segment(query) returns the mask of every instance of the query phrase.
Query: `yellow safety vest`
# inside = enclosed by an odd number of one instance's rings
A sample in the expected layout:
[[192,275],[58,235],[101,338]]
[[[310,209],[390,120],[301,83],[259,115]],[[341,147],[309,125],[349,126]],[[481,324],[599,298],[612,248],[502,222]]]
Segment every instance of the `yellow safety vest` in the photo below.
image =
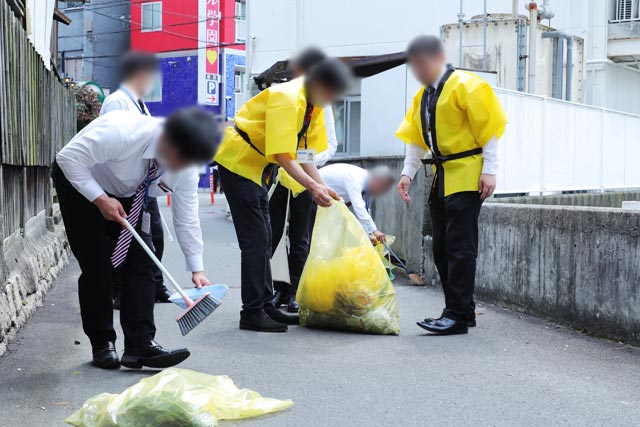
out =
[[[442,162],[439,166],[443,185],[443,196],[466,191],[478,191],[478,183],[483,164],[481,150],[493,136],[500,138],[504,131],[507,121],[506,115],[497,97],[489,84],[474,74],[456,69],[450,75],[444,84],[438,97],[435,112],[435,131],[437,146],[431,146],[427,135],[431,129],[426,121],[425,88],[421,88],[416,95],[403,121],[396,132],[396,136],[409,144],[414,144],[432,152],[433,156],[442,159],[453,155],[453,159]],[[475,149],[479,153],[455,159],[456,154],[467,152]],[[436,174],[438,167],[433,163],[432,168]]]
[[[264,177],[270,166],[276,163],[275,155],[287,153],[296,158],[298,148],[306,147],[321,152],[328,147],[323,109],[319,107],[313,108],[310,124],[305,137],[297,138],[303,125],[307,106],[306,94],[303,77],[267,88],[245,103],[234,119],[235,127],[228,128],[214,160],[225,168],[262,186]],[[244,133],[250,143],[238,132]]]

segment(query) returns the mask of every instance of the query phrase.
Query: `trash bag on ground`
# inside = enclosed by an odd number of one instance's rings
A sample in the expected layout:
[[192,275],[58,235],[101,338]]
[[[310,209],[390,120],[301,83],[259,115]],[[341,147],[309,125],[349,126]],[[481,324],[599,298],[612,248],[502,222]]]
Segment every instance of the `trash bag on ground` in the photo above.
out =
[[399,334],[400,328],[394,288],[381,259],[380,255],[372,245],[366,233],[356,218],[343,203],[333,203],[330,207],[318,209],[309,255],[304,268],[297,293],[297,300],[300,306],[299,317],[302,326],[377,334]]
[[215,427],[218,420],[229,420],[253,417],[286,409],[292,405],[291,400],[280,400],[263,397],[255,391],[238,388],[228,376],[213,376],[185,369],[171,368],[144,379],[117,395],[105,393],[99,394],[86,401],[80,409],[66,419],[65,422],[77,427],[139,427],[143,426],[164,427]]

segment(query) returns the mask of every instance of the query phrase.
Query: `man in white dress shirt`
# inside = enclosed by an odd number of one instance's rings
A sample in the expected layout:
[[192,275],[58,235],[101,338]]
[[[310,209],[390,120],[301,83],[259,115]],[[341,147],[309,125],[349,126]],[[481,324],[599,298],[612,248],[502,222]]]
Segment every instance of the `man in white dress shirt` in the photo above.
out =
[[[119,89],[109,95],[104,101],[101,108],[100,115],[113,111],[120,110],[129,111],[135,114],[151,115],[143,99],[150,94],[158,74],[158,59],[154,54],[138,51],[129,51],[122,56],[121,63],[121,74],[122,82]],[[151,233],[155,256],[161,260],[164,252],[164,241],[162,220],[156,197],[149,197],[147,208],[151,216]],[[156,267],[155,279],[156,287],[155,302],[169,302],[170,292],[164,284],[164,279],[161,270]],[[114,309],[120,309],[122,283],[118,270],[114,274]]]
[[[120,64],[122,83],[119,88],[105,99],[100,110],[100,116],[111,111],[122,110],[150,116],[149,110],[142,99],[150,94],[158,72],[158,59],[153,53],[130,51],[123,55]],[[151,238],[156,256],[160,261],[164,252],[164,234],[162,228],[162,219],[158,202],[155,197],[149,197],[147,208],[151,217]],[[156,284],[156,302],[169,302],[170,292],[164,284],[164,278],[160,269],[156,268],[155,280]],[[113,286],[113,308],[120,310],[120,296],[122,292],[122,282],[119,271],[115,271]]]
[[[299,308],[295,298],[302,271],[308,255],[312,223],[317,207],[308,191],[295,195],[287,188],[281,184],[277,184],[271,196],[269,204],[272,232],[272,253],[276,253],[276,249],[286,229],[288,230],[289,247],[288,260],[291,285],[280,282],[274,282],[276,305],[283,303],[287,305],[287,312],[297,313]],[[326,54],[318,48],[307,48],[291,59],[289,65],[294,78],[304,75],[310,68],[326,59]],[[335,155],[338,143],[336,136],[332,105],[323,108],[327,136],[328,148],[316,155],[314,162],[317,167],[321,167]],[[286,217],[287,207],[287,201],[289,205],[289,218]]]
[[[211,160],[220,138],[215,116],[198,108],[190,108],[177,111],[166,120],[124,111],[114,111],[99,117],[82,130],[57,154],[52,173],[69,242],[82,271],[78,283],[83,328],[92,345],[94,366],[107,369],[120,367],[139,368],[143,366],[162,368],[178,364],[190,355],[188,349],[166,350],[154,341],[155,329],[153,314],[155,291],[153,262],[122,225],[126,218],[137,229],[149,247],[153,247],[150,232],[150,216],[147,208],[148,198],[171,191],[173,221],[178,239],[194,284],[200,286],[210,284],[203,272],[203,244],[198,213],[197,165]],[[124,354],[121,361],[115,349],[116,334],[113,327],[112,274],[114,266],[121,268],[123,283],[120,320],[124,334]]]
[[370,204],[372,199],[388,192],[394,184],[395,178],[389,168],[385,166],[380,166],[367,170],[351,164],[336,163],[319,169],[320,174],[327,185],[334,189],[349,207],[362,225],[374,244],[378,241],[386,241],[386,235],[378,229],[370,213]]

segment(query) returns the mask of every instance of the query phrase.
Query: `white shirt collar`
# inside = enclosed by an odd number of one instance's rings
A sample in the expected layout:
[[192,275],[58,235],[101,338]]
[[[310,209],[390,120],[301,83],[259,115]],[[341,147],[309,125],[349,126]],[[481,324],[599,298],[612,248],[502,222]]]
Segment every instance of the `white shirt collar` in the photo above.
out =
[[447,71],[447,66],[445,65],[443,65],[442,69],[438,77],[435,82],[431,85],[434,89],[437,89],[440,83],[444,77]]
[[124,83],[123,82],[120,86],[120,89],[128,93],[134,98],[134,102],[139,102],[137,101],[143,98],[138,94],[130,87],[128,86]]

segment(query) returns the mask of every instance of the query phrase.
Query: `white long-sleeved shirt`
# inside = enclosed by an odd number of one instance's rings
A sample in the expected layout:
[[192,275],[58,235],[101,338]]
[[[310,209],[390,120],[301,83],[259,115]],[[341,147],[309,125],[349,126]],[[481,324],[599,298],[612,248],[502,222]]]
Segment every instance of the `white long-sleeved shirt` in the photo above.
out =
[[[136,98],[135,93],[129,88],[126,85],[122,84],[119,89],[109,95],[104,101],[99,114],[102,115],[115,110],[123,110],[130,111],[142,114],[139,104],[137,104],[136,99],[141,99],[141,97]],[[149,111],[143,102],[144,112],[148,115],[150,115]]]
[[[415,175],[422,165],[421,160],[428,157],[429,152],[412,142],[406,149],[404,165],[401,175],[407,176],[413,180]],[[482,174],[496,175],[499,167],[497,139],[494,135],[483,148],[483,163]],[[431,86],[437,89],[448,68],[444,66],[439,76]],[[429,122],[428,111],[425,112],[427,123]],[[427,138],[431,139],[430,133]]]
[[331,159],[333,158],[337,150],[338,143],[336,135],[335,126],[335,122],[332,108],[330,105],[324,108],[324,114],[328,144],[328,148],[324,151],[320,153],[316,156],[316,166],[320,167],[327,163]]
[[[98,117],[74,137],[56,156],[57,163],[70,183],[86,198],[91,202],[105,193],[118,197],[131,197],[147,177],[149,161],[156,158],[157,143],[162,131],[164,120],[144,115],[134,111],[114,111]],[[159,196],[166,193],[157,185],[162,184],[172,191],[172,213],[175,231],[189,271],[203,271],[203,243],[199,217],[199,204],[197,186],[199,178],[196,166],[175,172],[166,171],[150,185],[149,192],[150,196]]]
[[367,170],[361,168],[350,164],[336,163],[319,169],[320,174],[327,185],[336,191],[339,196],[350,206],[353,212],[367,233],[370,234],[378,229],[368,210],[364,193],[366,189],[369,174]]

